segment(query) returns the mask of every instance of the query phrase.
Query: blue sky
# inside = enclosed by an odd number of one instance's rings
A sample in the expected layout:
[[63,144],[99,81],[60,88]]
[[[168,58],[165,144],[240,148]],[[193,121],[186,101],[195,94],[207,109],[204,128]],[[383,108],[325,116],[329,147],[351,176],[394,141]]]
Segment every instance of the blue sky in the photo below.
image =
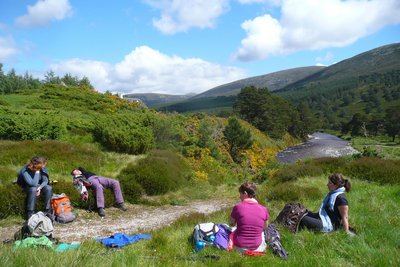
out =
[[45,73],[51,70],[61,77],[67,73],[80,77],[87,76],[99,92],[110,91],[116,93],[162,93],[173,94],[200,93],[216,86],[244,78],[297,67],[317,65],[330,65],[355,55],[380,46],[400,41],[400,0],[158,0],[0,0],[0,60],[6,73],[13,68],[20,74],[27,72],[42,79]]

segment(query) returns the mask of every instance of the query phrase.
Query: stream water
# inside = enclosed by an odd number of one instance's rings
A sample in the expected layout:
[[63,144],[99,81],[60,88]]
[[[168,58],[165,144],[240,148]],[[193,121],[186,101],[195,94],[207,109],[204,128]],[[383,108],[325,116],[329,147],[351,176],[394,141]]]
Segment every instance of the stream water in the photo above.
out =
[[315,132],[310,136],[309,140],[302,144],[290,147],[280,152],[276,155],[276,159],[280,162],[285,163],[292,163],[298,160],[309,158],[334,157],[338,157],[346,155],[350,155],[360,153],[350,146],[348,141],[342,139],[332,135],[325,133],[319,132]]

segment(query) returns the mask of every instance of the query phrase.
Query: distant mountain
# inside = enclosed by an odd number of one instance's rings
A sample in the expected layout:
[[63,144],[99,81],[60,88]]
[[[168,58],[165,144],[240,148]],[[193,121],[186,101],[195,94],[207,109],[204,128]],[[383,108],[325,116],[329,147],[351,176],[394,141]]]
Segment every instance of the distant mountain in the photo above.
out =
[[122,97],[125,99],[137,99],[144,103],[146,106],[151,107],[162,104],[169,103],[177,102],[186,100],[194,96],[196,94],[178,95],[159,94],[153,93],[139,93],[137,94],[127,94]]
[[311,66],[307,67],[302,67],[284,70],[272,73],[243,79],[226,84],[218,86],[207,91],[192,97],[192,99],[204,98],[222,96],[228,96],[237,95],[241,89],[247,86],[254,86],[258,88],[268,88],[269,91],[275,91],[283,88],[288,85],[305,78],[315,73],[324,69],[326,67],[318,66]]
[[354,87],[360,82],[360,78],[373,75],[381,75],[396,70],[400,70],[400,43],[396,43],[376,48],[339,62],[323,69],[311,75],[286,86],[280,91],[296,91],[309,90],[317,87],[319,92],[331,89]]

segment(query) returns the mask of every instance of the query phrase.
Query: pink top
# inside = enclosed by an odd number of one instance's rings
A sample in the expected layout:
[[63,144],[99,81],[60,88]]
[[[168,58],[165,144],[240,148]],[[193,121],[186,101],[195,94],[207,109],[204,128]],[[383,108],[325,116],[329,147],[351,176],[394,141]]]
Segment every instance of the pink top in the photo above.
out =
[[240,203],[235,205],[231,213],[231,217],[236,220],[237,225],[237,229],[234,235],[234,246],[247,249],[254,250],[258,248],[262,242],[261,235],[263,231],[265,223],[269,218],[269,214],[267,208],[259,204],[253,199],[246,199]]

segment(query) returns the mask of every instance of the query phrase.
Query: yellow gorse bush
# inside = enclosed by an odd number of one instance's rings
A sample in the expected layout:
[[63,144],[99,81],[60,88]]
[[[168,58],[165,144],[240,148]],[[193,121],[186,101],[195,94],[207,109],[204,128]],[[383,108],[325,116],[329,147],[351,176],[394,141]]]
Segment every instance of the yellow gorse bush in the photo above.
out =
[[248,163],[250,168],[255,171],[260,170],[260,169],[265,167],[268,162],[269,161],[273,159],[275,155],[279,150],[277,147],[266,147],[264,148],[260,147],[256,142],[250,149],[244,150],[242,154],[248,159]]
[[208,181],[208,174],[206,172],[198,170],[199,171],[195,171],[194,175],[195,175],[194,179],[197,181],[206,182]]

